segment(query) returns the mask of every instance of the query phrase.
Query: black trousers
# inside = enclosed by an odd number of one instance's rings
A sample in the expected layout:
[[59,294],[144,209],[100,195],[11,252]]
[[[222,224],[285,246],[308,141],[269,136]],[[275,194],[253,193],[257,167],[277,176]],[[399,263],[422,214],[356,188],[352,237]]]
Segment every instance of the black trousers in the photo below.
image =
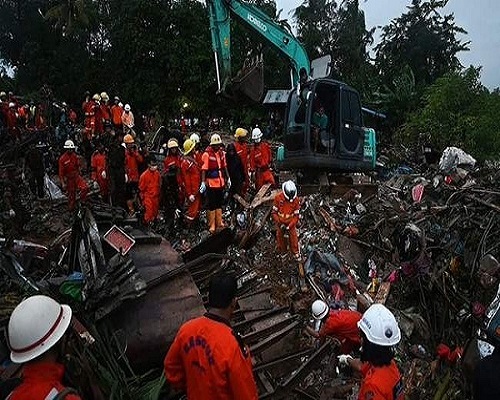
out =
[[223,204],[224,198],[224,189],[222,188],[213,188],[207,187],[207,191],[208,209],[211,211],[218,209],[221,209]]

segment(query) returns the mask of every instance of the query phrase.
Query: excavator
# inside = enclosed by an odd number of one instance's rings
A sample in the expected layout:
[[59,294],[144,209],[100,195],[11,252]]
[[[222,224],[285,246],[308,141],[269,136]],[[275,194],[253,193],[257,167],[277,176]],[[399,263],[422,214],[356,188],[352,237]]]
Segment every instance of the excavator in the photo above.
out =
[[374,169],[376,156],[376,137],[374,129],[363,127],[363,112],[376,113],[361,106],[359,93],[349,85],[331,78],[331,56],[324,56],[311,62],[304,48],[288,27],[274,20],[256,6],[241,0],[207,0],[210,22],[211,35],[219,93],[240,91],[252,100],[260,101],[264,94],[264,77],[263,60],[261,56],[249,62],[245,62],[241,71],[233,79],[231,71],[231,50],[230,23],[233,16],[261,36],[264,42],[270,44],[289,60],[291,67],[291,87],[287,92],[283,146],[277,151],[277,169],[282,170],[301,171],[303,176],[310,176],[319,172],[356,172]]

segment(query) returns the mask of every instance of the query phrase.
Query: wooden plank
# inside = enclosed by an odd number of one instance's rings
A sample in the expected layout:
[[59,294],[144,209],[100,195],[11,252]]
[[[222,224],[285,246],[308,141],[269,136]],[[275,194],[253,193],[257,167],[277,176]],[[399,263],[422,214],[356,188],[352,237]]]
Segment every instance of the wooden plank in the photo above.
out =
[[270,194],[270,195],[264,197],[257,201],[254,200],[252,203],[251,208],[254,209],[263,204],[270,201],[273,201],[274,199],[281,191],[280,189],[274,189]]
[[385,304],[386,301],[390,292],[391,284],[390,282],[382,282],[379,287],[378,291],[374,299],[374,303]]
[[250,204],[244,199],[239,195],[234,193],[233,198],[237,201],[246,209],[248,209],[250,206]]
[[318,213],[322,216],[329,228],[332,232],[337,232],[337,225],[334,218],[329,215],[329,214],[324,208],[320,207],[318,209]]
[[250,208],[255,208],[255,204],[263,198],[271,186],[271,184],[265,184],[260,188],[258,192],[253,199],[250,205]]

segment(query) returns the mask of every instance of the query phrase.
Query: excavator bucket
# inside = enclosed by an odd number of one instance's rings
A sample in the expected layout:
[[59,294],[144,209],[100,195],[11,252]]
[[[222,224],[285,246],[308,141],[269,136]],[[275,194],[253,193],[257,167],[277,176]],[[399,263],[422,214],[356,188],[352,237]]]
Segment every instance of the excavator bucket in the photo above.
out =
[[239,92],[242,93],[254,102],[258,102],[263,98],[264,92],[264,64],[262,54],[253,59],[246,59],[242,68],[232,80],[231,83],[232,91],[235,93]]

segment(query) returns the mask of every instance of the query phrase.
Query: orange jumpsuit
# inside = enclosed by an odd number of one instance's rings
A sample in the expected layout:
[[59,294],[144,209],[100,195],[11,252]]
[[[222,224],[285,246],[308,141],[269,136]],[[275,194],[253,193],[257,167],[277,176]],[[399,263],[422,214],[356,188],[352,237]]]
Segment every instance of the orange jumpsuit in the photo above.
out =
[[15,139],[20,137],[20,131],[18,125],[18,115],[15,109],[10,107],[7,111],[5,118],[8,131],[10,136]]
[[[290,250],[295,257],[299,254],[298,237],[296,226],[299,220],[300,212],[300,199],[297,197],[291,202],[287,200],[282,192],[275,196],[272,209],[272,217],[276,224],[277,248],[278,252],[282,254],[286,253],[287,249],[287,244],[284,237],[284,231],[288,230],[290,243]],[[285,229],[282,229],[282,225],[284,225]]]
[[78,156],[73,152],[64,152],[59,159],[59,175],[61,183],[66,183],[68,199],[68,205],[70,210],[75,209],[76,195],[78,189],[80,192],[80,199],[85,202],[88,191],[88,187],[85,181],[80,174],[80,165]]
[[245,176],[245,180],[242,187],[241,192],[242,196],[246,195],[249,186],[248,167],[249,162],[249,157],[248,144],[245,142],[234,141],[234,145],[237,153],[241,160],[243,167]]
[[368,363],[364,363],[361,371],[363,378],[358,396],[358,400],[403,400],[403,386],[399,370],[393,359],[389,366],[376,367]]
[[334,310],[330,311],[329,316],[319,331],[320,339],[328,336],[338,339],[341,343],[340,354],[348,354],[353,351],[359,349],[361,345],[359,330],[357,323],[362,319],[362,314],[356,311],[341,309],[343,310]]
[[143,156],[137,150],[133,150],[127,149],[126,153],[125,164],[125,171],[128,177],[128,182],[133,183],[137,183],[139,180],[139,164],[143,162],[144,160]]
[[[109,192],[109,181],[107,169],[107,158],[106,154],[95,150],[91,158],[91,168],[92,170],[91,179],[97,182],[99,186],[101,194],[105,200],[107,199]],[[106,177],[103,177],[103,172]]]
[[198,150],[194,150],[193,157],[195,160],[198,166],[201,168],[203,164],[203,152],[202,152]]
[[109,106],[105,103],[101,103],[100,106],[100,114],[103,126],[111,123],[111,110]]
[[274,186],[275,182],[274,177],[270,169],[272,158],[271,150],[269,144],[265,142],[262,142],[255,144],[251,147],[249,157],[249,163],[250,171],[255,173],[255,181],[256,189],[258,190],[264,185],[269,183]]
[[112,121],[113,125],[117,128],[121,128],[122,126],[122,120],[123,108],[116,104],[111,107]]
[[[64,375],[64,366],[60,364],[49,362],[36,362],[27,364],[23,368],[23,380],[21,384],[15,388],[8,398],[10,400],[23,400],[27,399],[34,400],[40,400],[51,399],[64,390],[65,386],[61,383]],[[73,394],[69,394],[64,397],[65,400],[80,400],[80,396]]]
[[139,181],[139,191],[141,200],[145,210],[144,217],[144,221],[147,223],[154,221],[158,216],[160,202],[161,184],[161,176],[158,170],[153,171],[149,168],[141,174]]
[[[187,205],[187,208],[185,216],[188,221],[192,221],[198,218],[201,206],[201,196],[199,192],[199,188],[201,183],[201,171],[200,167],[196,162],[194,158],[186,156],[181,160],[180,175]],[[192,203],[189,199],[190,196],[194,196],[194,200]]]
[[92,101],[84,102],[82,106],[85,118],[84,117],[85,136],[87,140],[91,140],[95,132],[95,110],[97,106],[95,102],[91,100]]
[[247,347],[243,344],[242,340],[238,341],[228,322],[221,318],[207,313],[206,315],[189,321],[182,325],[164,360],[164,367],[165,375],[171,386],[179,390],[187,391],[187,400],[257,400],[258,396],[256,384],[252,372],[251,356]]

